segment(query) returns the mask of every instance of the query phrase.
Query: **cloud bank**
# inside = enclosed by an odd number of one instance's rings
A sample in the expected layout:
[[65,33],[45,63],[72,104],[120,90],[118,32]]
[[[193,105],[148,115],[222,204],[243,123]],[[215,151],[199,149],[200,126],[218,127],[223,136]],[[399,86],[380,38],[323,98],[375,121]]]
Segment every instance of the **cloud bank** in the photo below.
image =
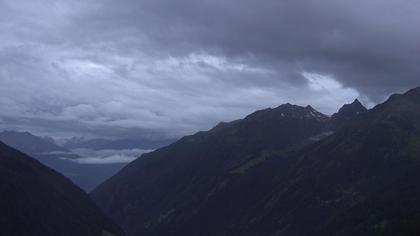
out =
[[71,153],[77,154],[81,158],[62,158],[65,160],[75,162],[81,164],[109,164],[124,163],[128,163],[136,159],[142,155],[142,154],[147,153],[154,150],[133,149],[121,150],[102,150],[80,149],[73,149]]

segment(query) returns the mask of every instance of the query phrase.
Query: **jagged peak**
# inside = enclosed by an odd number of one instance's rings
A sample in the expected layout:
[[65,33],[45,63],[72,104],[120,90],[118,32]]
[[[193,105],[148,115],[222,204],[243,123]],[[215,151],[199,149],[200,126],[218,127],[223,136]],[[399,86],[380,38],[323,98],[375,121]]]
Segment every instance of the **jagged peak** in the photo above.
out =
[[307,105],[306,108],[310,110],[315,110],[311,105]]
[[326,119],[329,117],[328,116],[318,111],[311,106],[310,105],[304,106],[295,105],[290,103],[286,103],[281,105],[274,108],[268,108],[257,111],[244,118],[247,119],[253,119],[257,118],[260,119],[266,116],[272,116],[272,115],[286,118],[299,119],[313,118],[318,119]]
[[306,107],[293,104],[289,103],[284,103],[286,104],[283,104],[273,109],[294,109],[311,110],[315,110],[311,105],[307,105]]
[[362,113],[366,112],[368,109],[356,98],[352,103],[343,105],[339,110],[339,111],[331,116],[333,129],[336,129],[346,124],[352,119]]
[[363,105],[357,97],[353,102],[352,104],[359,104],[363,106]]
[[281,105],[275,108],[275,109],[279,109],[283,108],[287,109],[292,108],[296,108],[300,107],[300,106],[289,103],[284,103],[286,104],[281,104]]
[[297,117],[307,117],[305,118],[313,117],[318,119],[321,118],[326,118],[327,116],[313,108],[311,105],[307,105],[306,107],[297,105],[293,105],[289,103],[286,103],[276,108],[275,110],[282,111],[282,116],[286,117],[292,115],[290,116]]
[[352,113],[363,112],[367,110],[367,108],[356,98],[352,103],[343,105],[335,115],[337,114],[344,113]]

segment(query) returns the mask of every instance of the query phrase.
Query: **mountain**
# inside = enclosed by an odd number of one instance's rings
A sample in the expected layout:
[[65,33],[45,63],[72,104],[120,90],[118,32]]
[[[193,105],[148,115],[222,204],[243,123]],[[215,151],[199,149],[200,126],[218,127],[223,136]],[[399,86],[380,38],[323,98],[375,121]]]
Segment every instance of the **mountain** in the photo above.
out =
[[63,145],[65,148],[70,149],[86,148],[96,150],[101,150],[110,149],[114,150],[131,149],[155,149],[164,146],[168,145],[176,140],[170,139],[157,140],[139,139],[118,139],[114,140],[102,139],[92,139],[76,138],[72,138]]
[[91,194],[101,208],[119,222],[129,235],[328,235],[336,236],[357,235],[420,235],[420,87],[403,94],[391,96],[386,102],[351,118],[332,134],[323,136],[319,141],[306,142],[326,131],[335,121],[313,111],[310,107],[305,108],[288,105],[256,112],[243,120],[221,124],[207,132],[202,132],[184,138],[174,144],[145,155],[133,162],[112,178],[98,187]]
[[260,218],[253,222],[254,232],[263,232],[270,235],[280,234],[287,235],[419,235],[420,231],[420,199],[420,189],[419,185],[420,169],[420,89],[416,88],[402,95],[393,95],[388,101],[361,115],[333,135],[313,145],[306,147],[287,157],[274,156],[272,162],[278,162],[281,158],[291,159],[292,163],[283,176],[273,173],[279,180],[278,184],[273,184],[274,192],[265,196],[268,200],[262,200],[256,208],[269,210]]
[[4,131],[0,133],[0,141],[7,145],[12,147],[29,155],[39,160],[50,167],[54,168],[54,165],[48,165],[52,161],[61,158],[74,159],[79,157],[71,152],[71,151],[63,147],[56,145],[54,139],[47,137],[42,137],[34,135],[28,132],[8,131]]
[[70,151],[55,144],[53,139],[46,137],[41,137],[30,134],[32,133],[26,132],[8,131],[4,131],[0,133],[0,140],[8,145],[28,154],[38,154],[56,152],[68,152]]
[[[220,182],[220,177],[230,173],[241,173],[265,160],[264,150],[284,150],[301,144],[313,142],[315,138],[327,131],[329,118],[310,107],[302,107],[289,104],[285,104],[276,108],[258,111],[248,116],[244,119],[226,123],[221,123],[207,132],[199,132],[193,135],[185,137],[173,144],[144,155],[133,162],[116,175],[92,192],[92,196],[107,214],[111,216],[126,229],[129,235],[174,235],[171,228],[178,225],[180,230],[186,228],[196,229],[186,222],[194,219],[203,202],[210,194],[223,186]],[[167,219],[175,219],[171,224],[165,225]],[[190,232],[185,231],[186,235],[195,235]],[[256,155],[260,158],[253,159]]]
[[86,191],[90,191],[102,182],[110,177],[127,164],[125,163],[97,164],[81,164],[74,161],[82,157],[70,151],[69,149],[56,145],[53,139],[34,135],[28,132],[5,131],[0,133],[0,140],[6,144],[35,158],[45,165],[61,173],[70,179],[75,183]]
[[41,235],[50,236],[61,235],[65,236],[82,235],[102,236],[119,235],[123,235],[122,231],[117,226],[104,216],[91,199],[81,190],[60,174],[44,166],[39,162],[24,154],[7,146],[0,142],[0,227],[1,235],[15,236],[26,235]]
[[356,99],[353,103],[349,104],[345,104],[342,108],[340,108],[338,112],[332,115],[331,120],[332,129],[336,130],[344,126],[357,116],[366,112],[367,112],[367,108],[362,105],[358,99]]

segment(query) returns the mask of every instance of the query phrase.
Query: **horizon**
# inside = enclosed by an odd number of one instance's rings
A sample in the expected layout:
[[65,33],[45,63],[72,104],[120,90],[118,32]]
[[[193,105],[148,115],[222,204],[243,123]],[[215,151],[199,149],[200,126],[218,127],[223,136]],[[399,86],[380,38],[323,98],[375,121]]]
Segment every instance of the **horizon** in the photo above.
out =
[[260,108],[235,119],[229,120],[224,120],[216,121],[216,123],[206,129],[198,130],[193,130],[189,133],[177,136],[165,137],[149,137],[140,135],[136,137],[113,137],[101,136],[89,135],[85,136],[81,135],[77,136],[55,136],[54,133],[43,133],[43,131],[32,131],[25,129],[7,129],[1,128],[1,122],[0,125],[0,132],[10,132],[27,133],[38,137],[45,138],[52,138],[55,144],[61,146],[65,143],[73,139],[88,140],[102,139],[107,140],[124,140],[122,139],[131,140],[141,139],[150,140],[171,139],[176,140],[184,136],[192,135],[197,132],[208,131],[216,126],[220,123],[227,123],[243,119],[247,116],[255,112],[267,109],[274,109],[283,105],[289,104],[294,106],[307,107],[309,106],[324,115],[330,117],[335,114],[345,105],[351,104],[357,101],[359,101],[368,111],[383,103],[387,101],[392,95],[399,94],[403,94],[414,89],[419,89],[420,86],[415,86],[414,88],[408,89],[403,92],[397,93],[392,93],[388,96],[382,101],[375,104],[366,104],[358,98],[355,98],[349,102],[346,102],[339,107],[338,107],[336,111],[330,114],[322,112],[312,105],[310,104],[304,104],[300,105],[287,102],[282,104],[271,107]]
[[[71,139],[89,140],[102,139],[107,140],[132,139],[134,140],[138,138],[143,138],[148,139],[141,136],[139,137],[117,138],[112,138],[104,136],[77,136],[55,137],[53,133],[42,133],[42,130],[38,133],[37,131],[33,132],[29,130],[21,129],[23,130],[15,129],[0,129],[0,133],[5,132],[10,132],[25,133],[39,137],[44,138],[52,138],[57,145],[62,146],[61,142],[65,142],[73,140]],[[324,113],[320,111],[314,107],[310,104],[304,105],[300,105],[287,102],[276,106],[271,107],[267,107],[252,111],[252,112],[248,113],[241,117],[231,120],[223,120],[217,121],[214,125],[207,129],[193,131],[184,135],[190,135],[196,133],[196,132],[207,131],[215,127],[220,123],[227,123],[243,119],[247,116],[255,112],[267,109],[274,109],[282,106],[288,104],[295,106],[304,107],[311,107],[322,114],[326,116],[330,117],[339,111],[340,108],[345,105],[351,104],[357,100],[365,107],[369,110],[382,103],[382,102],[374,105],[370,107],[367,106],[361,101],[357,98],[356,98],[350,102],[346,102],[333,113],[329,114]],[[173,139],[178,139],[184,136],[179,136],[177,137],[171,137]],[[171,139],[169,136],[168,139]],[[385,102],[386,100],[382,101]],[[153,138],[150,139],[153,140]]]

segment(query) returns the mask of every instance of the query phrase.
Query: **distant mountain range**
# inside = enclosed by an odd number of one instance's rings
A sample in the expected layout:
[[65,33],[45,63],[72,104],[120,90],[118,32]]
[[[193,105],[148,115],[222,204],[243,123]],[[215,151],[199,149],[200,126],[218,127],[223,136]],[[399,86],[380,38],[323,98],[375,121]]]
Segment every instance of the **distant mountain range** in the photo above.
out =
[[303,107],[287,104],[275,108],[258,111],[241,120],[220,124],[208,131],[184,137],[173,144],[144,155],[128,165],[117,174],[94,190],[91,195],[103,210],[125,229],[128,235],[283,235],[291,236],[316,235],[346,236],[351,235],[420,235],[420,87],[403,94],[392,95],[386,102],[368,110],[362,106],[358,100],[341,108],[339,112],[331,117],[322,114],[309,106]]
[[73,236],[77,235],[96,236],[115,236],[124,235],[123,231],[103,214],[86,193],[74,185],[70,181],[60,174],[44,166],[39,162],[24,154],[7,146],[0,141],[0,234],[10,236],[34,235],[53,236]]
[[115,140],[95,139],[91,140],[79,139],[73,139],[62,146],[57,145],[53,139],[49,137],[39,137],[28,132],[4,131],[0,133],[0,141],[37,159],[49,167],[63,174],[85,190],[89,191],[105,180],[109,178],[128,163],[94,163],[82,164],[76,161],[86,157],[77,155],[78,152],[74,152],[70,149],[77,148],[82,148],[95,150],[110,149],[114,149],[117,154],[119,150],[135,148],[139,149],[146,147],[154,149],[166,145],[170,140],[161,141],[133,140]]
[[56,152],[69,153],[70,151],[63,147],[56,145],[53,139],[49,137],[44,137],[36,136],[28,132],[4,131],[0,133],[0,140],[5,143],[23,152],[31,154],[43,154],[47,153]]

